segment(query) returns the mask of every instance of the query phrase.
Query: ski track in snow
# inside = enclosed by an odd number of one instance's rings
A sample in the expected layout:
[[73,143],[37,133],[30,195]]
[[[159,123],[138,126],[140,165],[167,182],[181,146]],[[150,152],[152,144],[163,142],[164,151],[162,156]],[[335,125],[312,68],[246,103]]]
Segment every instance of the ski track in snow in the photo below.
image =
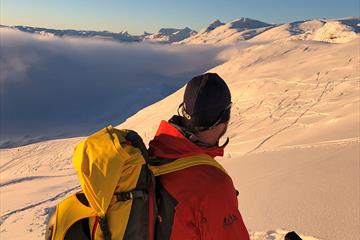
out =
[[5,214],[0,217],[0,225],[2,225],[6,219],[15,214],[28,210],[32,209],[41,205],[45,203],[52,202],[64,197],[64,196],[73,191],[77,189],[80,190],[80,185],[78,185],[56,195],[55,196],[36,203],[34,203],[25,207],[18,209],[12,211]]
[[[320,95],[312,105],[311,105],[296,118],[293,122],[277,131],[271,135],[267,137],[263,140],[253,149],[248,152],[249,153],[253,152],[260,148],[264,143],[268,141],[273,137],[284,131],[289,128],[290,128],[296,124],[306,113],[320,102],[326,92],[328,88],[328,87],[332,82],[331,83],[330,81],[326,83]],[[291,103],[285,106],[286,107],[288,107],[289,106],[299,98],[301,94],[299,93],[297,97],[294,98]],[[280,107],[284,99],[279,103],[278,107],[279,106],[275,111],[276,111],[281,108]],[[284,112],[284,113],[280,115],[280,118],[286,114],[287,114],[287,111]],[[269,117],[270,118],[272,118],[273,113],[271,113]]]
[[0,188],[3,187],[15,184],[21,183],[26,181],[30,181],[38,179],[45,179],[61,177],[73,176],[75,174],[66,174],[66,175],[48,176],[30,176],[19,178],[14,179],[3,182],[0,183]]
[[[360,137],[356,137],[354,138],[342,139],[330,141],[317,142],[308,144],[290,145],[281,145],[276,147],[272,149],[263,150],[259,149],[253,152],[249,153],[250,152],[232,151],[227,151],[224,156],[224,158],[231,158],[253,154],[259,154],[269,152],[280,152],[285,150],[298,149],[303,149],[312,148],[323,147],[340,146],[342,147],[351,145],[355,145],[360,144]],[[233,146],[234,145],[238,144],[236,142],[232,142]]]

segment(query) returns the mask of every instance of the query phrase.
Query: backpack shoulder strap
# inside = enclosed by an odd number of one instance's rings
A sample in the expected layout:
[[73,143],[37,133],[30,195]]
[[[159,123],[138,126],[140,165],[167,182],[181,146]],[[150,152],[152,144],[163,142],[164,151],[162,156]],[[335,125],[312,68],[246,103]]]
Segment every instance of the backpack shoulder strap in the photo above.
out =
[[202,154],[200,155],[196,155],[188,157],[176,159],[176,160],[169,163],[157,166],[149,166],[150,169],[155,176],[158,176],[173,172],[197,165],[209,165],[217,168],[224,172],[226,174],[227,174],[226,170],[213,158],[206,154]]

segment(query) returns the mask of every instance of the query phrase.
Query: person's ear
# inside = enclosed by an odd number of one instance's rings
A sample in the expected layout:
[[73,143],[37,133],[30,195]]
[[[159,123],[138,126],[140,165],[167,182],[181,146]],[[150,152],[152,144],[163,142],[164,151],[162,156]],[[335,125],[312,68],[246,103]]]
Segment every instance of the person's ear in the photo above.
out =
[[217,125],[217,131],[220,135],[220,138],[226,131],[228,126],[228,122],[223,122],[225,123],[221,123]]
[[218,124],[219,127],[220,125],[220,129],[223,129],[227,127],[227,122],[223,123]]
[[227,129],[229,121],[226,122],[218,124],[221,125],[222,130],[223,129]]

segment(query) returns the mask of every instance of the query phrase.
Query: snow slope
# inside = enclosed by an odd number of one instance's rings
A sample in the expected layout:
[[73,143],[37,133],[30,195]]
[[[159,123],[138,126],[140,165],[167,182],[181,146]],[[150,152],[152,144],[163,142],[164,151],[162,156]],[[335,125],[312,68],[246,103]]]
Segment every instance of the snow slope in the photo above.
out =
[[259,42],[279,40],[281,39],[296,40],[309,40],[326,42],[337,43],[342,43],[351,41],[355,39],[359,36],[360,31],[358,25],[360,22],[360,18],[345,18],[343,19],[327,19],[311,20],[307,20],[285,24],[281,25],[251,39],[252,42]]
[[[305,234],[322,239],[354,239],[359,236],[360,176],[359,160],[360,146],[359,85],[360,81],[359,68],[359,39],[345,44],[326,44],[318,42],[292,42],[286,41],[263,45],[257,45],[229,53],[236,56],[231,60],[211,70],[218,73],[226,79],[232,91],[234,105],[228,135],[231,139],[224,157],[220,160],[231,175],[240,193],[239,200],[245,223],[253,231],[262,231],[279,228],[293,229]],[[152,137],[160,120],[169,118],[175,111],[181,99],[183,89],[169,97],[143,110],[125,122],[121,127],[136,129],[148,140]]]
[[[359,203],[360,195],[360,137],[360,102],[359,36],[353,40],[339,44],[310,41],[295,41],[281,40],[243,45],[234,45],[221,53],[228,61],[208,71],[219,73],[229,84],[234,102],[229,130],[230,143],[223,158],[218,159],[228,171],[240,193],[239,198],[239,206],[246,224],[250,230],[252,239],[282,239],[286,231],[294,230],[301,234],[304,239],[356,239],[359,235],[360,215]],[[0,233],[1,239],[43,239],[44,224],[51,208],[64,196],[79,189],[77,179],[71,164],[71,155],[73,148],[82,138],[69,138],[41,142],[17,148],[0,149],[1,162],[0,169],[1,176]],[[184,87],[166,98],[142,110],[117,127],[135,129],[147,142],[153,137],[160,120],[169,118],[174,114],[181,100]]]
[[357,38],[359,31],[357,32],[351,27],[346,25],[339,21],[329,21],[324,23],[324,25],[314,31],[306,31],[302,34],[301,34],[290,39],[299,40],[310,40],[327,42],[334,43],[343,43],[351,41]]

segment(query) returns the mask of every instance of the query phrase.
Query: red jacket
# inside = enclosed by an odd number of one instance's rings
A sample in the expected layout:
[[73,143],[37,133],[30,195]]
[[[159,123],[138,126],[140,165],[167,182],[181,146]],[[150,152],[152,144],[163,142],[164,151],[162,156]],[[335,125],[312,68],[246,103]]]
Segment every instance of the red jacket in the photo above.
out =
[[[245,226],[238,208],[238,203],[234,186],[230,177],[220,170],[212,166],[204,165],[198,165],[182,170],[164,175],[159,177],[162,186],[175,201],[174,212],[170,234],[170,240],[249,240],[249,235]],[[201,154],[205,153],[213,157],[223,155],[223,148],[217,147],[206,148],[198,146],[189,140],[176,128],[166,121],[162,121],[155,137],[150,143],[150,155],[160,158],[173,159]]]

